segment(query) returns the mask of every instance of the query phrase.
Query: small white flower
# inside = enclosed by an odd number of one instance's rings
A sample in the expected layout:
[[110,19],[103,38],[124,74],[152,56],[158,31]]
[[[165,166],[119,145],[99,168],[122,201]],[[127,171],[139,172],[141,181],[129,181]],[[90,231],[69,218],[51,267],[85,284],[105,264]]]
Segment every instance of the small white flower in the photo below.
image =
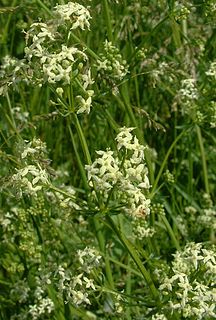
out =
[[85,28],[89,29],[90,25],[89,21],[91,18],[89,11],[84,7],[81,5],[77,3],[71,2],[66,3],[68,4],[61,5],[57,5],[54,9],[54,14],[57,18],[59,24],[63,24],[66,22],[70,22],[71,24],[71,30],[75,29],[80,28],[85,31]]
[[89,114],[92,103],[92,97],[90,96],[85,100],[83,97],[79,96],[77,96],[77,97],[79,101],[79,107],[77,113],[77,114],[81,113],[85,113],[84,112],[88,114]]
[[212,62],[211,62],[209,70],[205,72],[206,74],[207,75],[214,78],[216,81],[216,61]]
[[83,273],[79,274],[78,276],[74,277],[73,278],[73,287],[74,289],[77,285],[82,286],[83,282],[82,283]]
[[196,100],[198,99],[198,91],[196,85],[196,80],[192,78],[190,78],[188,79],[182,80],[181,83],[182,87],[179,92],[179,96],[183,99]]
[[85,282],[86,289],[87,288],[93,288],[91,289],[95,290],[94,282],[93,279],[88,279],[87,277],[83,277],[83,279]]
[[79,291],[71,290],[72,298],[72,300],[75,305],[79,305],[84,303],[89,304],[91,304],[89,299],[88,298],[88,294],[86,293],[81,292],[83,291]]

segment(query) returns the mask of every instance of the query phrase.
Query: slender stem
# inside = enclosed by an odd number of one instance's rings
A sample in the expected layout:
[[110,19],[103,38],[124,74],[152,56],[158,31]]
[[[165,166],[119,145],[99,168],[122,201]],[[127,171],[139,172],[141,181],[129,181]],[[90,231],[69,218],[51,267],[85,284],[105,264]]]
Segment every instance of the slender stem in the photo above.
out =
[[51,10],[44,4],[45,3],[40,0],[37,0],[37,2],[44,10],[48,15],[52,15]]
[[[106,252],[105,241],[100,223],[96,217],[94,217],[93,220],[94,225],[99,245],[101,251],[105,253],[105,267],[107,279],[109,284],[112,289],[114,289],[114,283],[113,279],[112,272],[109,259],[106,256]],[[88,165],[91,165],[92,162],[87,143],[83,132],[76,114],[74,114],[75,125],[79,136],[83,151]]]
[[[188,153],[189,160],[188,158],[189,168],[188,183],[188,192],[191,197],[193,196],[193,155],[191,151],[190,150],[189,148],[189,155]],[[190,139],[190,146],[191,144],[191,137]]]
[[72,33],[70,34],[71,38],[72,38],[77,42],[82,45],[82,46],[86,48],[86,50],[89,54],[91,56],[95,59],[98,60],[100,60],[100,57],[92,50],[82,41],[74,34]]
[[202,162],[203,172],[204,181],[206,193],[210,193],[209,183],[208,179],[208,175],[206,159],[204,147],[202,135],[200,127],[197,125],[196,124],[196,128],[198,140],[200,148]]
[[128,95],[128,88],[127,83],[124,83],[120,89],[121,96],[124,103],[124,105],[131,121],[133,126],[135,126],[136,127],[137,135],[139,135],[138,137],[142,142],[143,138],[143,136],[142,138],[139,131],[138,133],[138,124],[135,117],[132,109],[130,103]]
[[16,134],[20,139],[22,139],[16,125],[15,119],[14,119],[12,107],[10,99],[8,93],[6,93],[6,98],[8,105],[10,117],[8,114],[5,114],[5,116],[9,123],[12,128]]
[[103,0],[104,11],[105,13],[105,18],[107,29],[108,37],[109,41],[113,42],[113,36],[112,27],[110,13],[108,4],[107,0]]
[[129,274],[133,274],[137,276],[142,278],[142,274],[141,276],[140,272],[137,271],[133,268],[128,265],[130,264],[126,265],[125,263],[122,263],[119,261],[110,257],[109,256],[109,260],[115,264],[116,265],[124,269],[129,272],[131,273]]
[[180,33],[179,27],[177,23],[174,19],[174,17],[170,17],[171,23],[172,32],[175,45],[177,49],[181,47],[182,45]]
[[[4,46],[5,44],[4,49],[4,54],[7,54],[8,52],[7,45],[6,45],[8,33],[9,26],[11,21],[12,15],[13,14],[9,14],[7,20],[7,21],[3,30],[4,31],[0,33],[2,33],[1,42]],[[16,5],[17,0],[14,0],[11,5],[11,7],[15,7]]]
[[187,29],[187,21],[185,18],[182,22],[182,32],[184,36],[183,41],[185,43],[186,43],[187,31],[188,27]]
[[86,140],[81,127],[77,116],[76,114],[72,115],[74,116],[75,124],[80,140],[82,146],[82,150],[83,150],[86,160],[86,162],[90,165],[92,163],[91,158],[87,144]]
[[182,131],[173,142],[167,152],[167,154],[166,154],[159,171],[154,183],[154,184],[151,191],[150,198],[152,198],[154,194],[157,187],[159,181],[164,169],[168,159],[173,149],[176,144],[182,137],[186,132],[187,131]]
[[118,132],[119,126],[110,113],[107,109],[104,110],[105,116],[106,116],[108,121],[110,125],[115,131],[116,132]]
[[86,190],[89,190],[89,187],[87,179],[85,170],[84,169],[83,165],[78,152],[74,138],[70,125],[68,123],[68,128],[70,135],[73,146],[74,151],[76,156],[77,161],[80,171],[80,172],[84,186]]
[[177,250],[180,250],[181,248],[177,239],[176,238],[171,226],[170,225],[166,217],[164,216],[166,215],[160,215],[161,218],[166,227],[171,239],[172,239],[172,241],[174,245]]
[[124,246],[128,251],[130,255],[139,269],[151,291],[152,295],[155,299],[158,299],[158,292],[149,273],[143,264],[138,255],[134,246],[133,245],[117,227],[110,216],[108,215],[107,214],[106,219],[107,223],[116,234]]
[[[132,286],[131,279],[131,272],[129,269],[127,274],[126,289],[126,293],[129,298],[131,295]],[[129,306],[126,311],[126,316],[127,320],[130,320],[131,318],[131,313],[130,302],[130,298],[127,299],[129,299],[128,303],[129,301]],[[130,268],[130,262],[131,258],[129,254],[128,256],[128,265]]]

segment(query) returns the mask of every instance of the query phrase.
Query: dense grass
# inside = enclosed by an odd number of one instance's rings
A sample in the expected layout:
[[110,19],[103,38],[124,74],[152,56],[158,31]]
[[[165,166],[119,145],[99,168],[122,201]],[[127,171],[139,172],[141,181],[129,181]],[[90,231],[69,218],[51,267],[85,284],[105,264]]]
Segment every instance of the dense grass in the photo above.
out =
[[216,97],[216,47],[215,24],[216,10],[214,1],[126,1],[80,1],[81,21],[74,12],[70,20],[63,20],[59,9],[68,4],[65,16],[75,4],[62,0],[57,8],[54,0],[2,0],[0,8],[0,113],[0,168],[1,172],[0,219],[0,319],[54,319],[58,320],[81,319],[215,319],[215,203],[216,163],[215,159]]

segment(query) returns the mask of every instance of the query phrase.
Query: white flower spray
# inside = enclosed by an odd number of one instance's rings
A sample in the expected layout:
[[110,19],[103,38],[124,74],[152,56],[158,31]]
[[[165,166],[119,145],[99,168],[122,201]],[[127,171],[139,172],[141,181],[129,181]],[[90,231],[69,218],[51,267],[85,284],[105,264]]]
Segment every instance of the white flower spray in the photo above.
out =
[[149,217],[150,211],[150,200],[148,197],[148,193],[150,186],[148,175],[148,170],[146,166],[144,153],[145,147],[139,143],[137,137],[132,134],[133,128],[122,127],[116,137],[117,148],[118,152],[117,153],[108,149],[105,151],[100,150],[96,152],[98,156],[92,165],[87,165],[86,169],[88,173],[89,186],[94,189],[93,194],[96,190],[97,195],[102,198],[104,202],[108,202],[112,203],[112,199],[114,199],[115,206],[119,207],[132,218],[133,233],[137,238],[141,240],[146,237],[151,237],[154,233],[154,229],[148,225],[146,218]]
[[68,2],[67,4],[55,6],[52,12],[52,19],[46,22],[34,22],[26,33],[26,39],[25,56],[23,60],[14,59],[7,56],[3,61],[0,71],[0,78],[2,78],[4,83],[0,90],[0,95],[4,94],[8,91],[8,87],[12,84],[16,86],[19,82],[23,82],[41,87],[45,85],[49,85],[56,90],[58,103],[63,101],[64,95],[67,95],[67,85],[73,84],[73,91],[75,104],[73,107],[73,112],[82,113],[89,113],[92,105],[92,96],[95,94],[91,87],[94,82],[91,76],[91,69],[88,61],[88,57],[82,45],[73,45],[72,34],[79,29],[83,31],[90,28],[90,22],[91,16],[89,10],[80,4],[73,2]]

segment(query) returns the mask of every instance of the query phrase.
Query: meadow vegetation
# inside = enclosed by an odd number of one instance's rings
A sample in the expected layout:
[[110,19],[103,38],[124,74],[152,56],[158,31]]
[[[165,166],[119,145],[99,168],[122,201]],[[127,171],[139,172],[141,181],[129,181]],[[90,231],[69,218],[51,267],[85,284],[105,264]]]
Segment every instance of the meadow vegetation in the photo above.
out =
[[80,319],[89,320],[104,319],[149,320],[216,319],[216,254],[215,239],[216,219],[215,189],[216,179],[216,5],[214,0],[140,0],[98,0],[74,2],[62,0],[0,0],[0,180],[0,320],[61,320]]

